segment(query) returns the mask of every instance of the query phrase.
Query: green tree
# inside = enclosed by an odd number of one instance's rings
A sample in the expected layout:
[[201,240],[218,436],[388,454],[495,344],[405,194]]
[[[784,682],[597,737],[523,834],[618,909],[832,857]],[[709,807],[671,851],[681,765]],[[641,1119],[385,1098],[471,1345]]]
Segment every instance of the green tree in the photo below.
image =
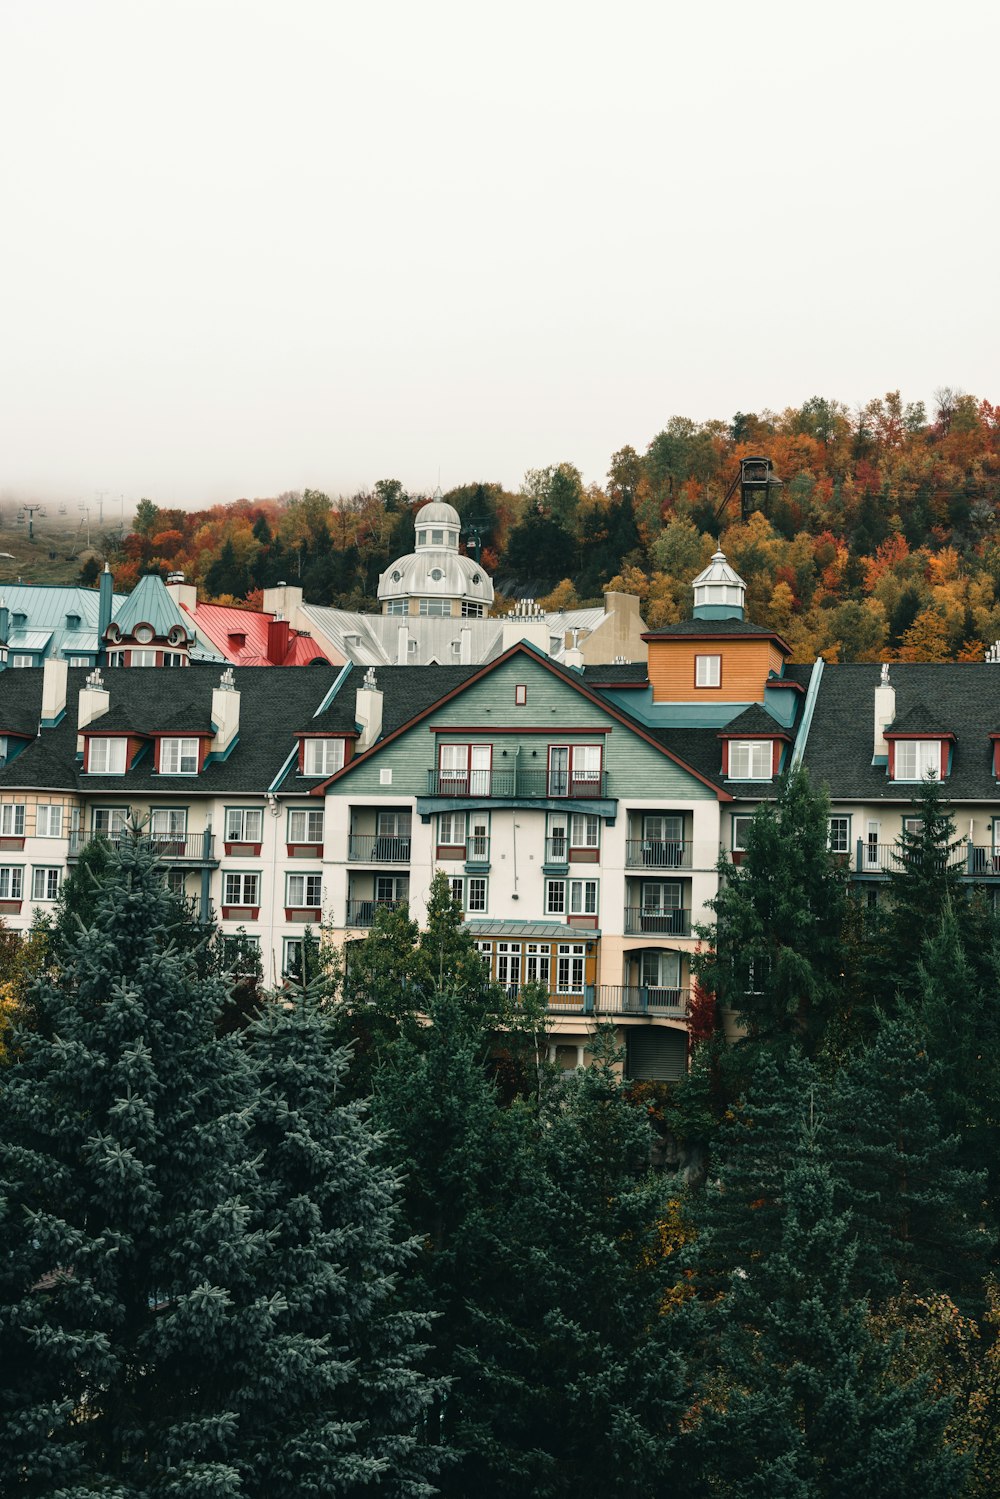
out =
[[134,532],[138,535],[150,537],[162,529],[159,508],[151,501],[142,497],[137,504],[133,526]]
[[932,1398],[926,1375],[899,1385],[889,1377],[890,1349],[877,1342],[868,1324],[866,1304],[853,1298],[851,1287],[856,1243],[849,1217],[834,1212],[834,1184],[825,1165],[803,1146],[782,1175],[782,1214],[777,1238],[767,1223],[715,1315],[718,1355],[701,1418],[692,1434],[702,1465],[701,1481],[688,1492],[734,1499],[908,1499],[915,1493],[949,1499],[962,1491],[967,1463],[942,1441],[950,1406]]
[[797,769],[782,780],[775,805],[760,804],[750,823],[741,865],[720,864],[721,884],[715,901],[716,927],[700,932],[716,949],[697,958],[694,965],[704,983],[741,1018],[750,1042],[771,1044],[781,1039],[799,1041],[808,1053],[814,1052],[843,1001],[841,935],[846,909],[846,873],[828,851],[828,799],[811,787],[805,770]]

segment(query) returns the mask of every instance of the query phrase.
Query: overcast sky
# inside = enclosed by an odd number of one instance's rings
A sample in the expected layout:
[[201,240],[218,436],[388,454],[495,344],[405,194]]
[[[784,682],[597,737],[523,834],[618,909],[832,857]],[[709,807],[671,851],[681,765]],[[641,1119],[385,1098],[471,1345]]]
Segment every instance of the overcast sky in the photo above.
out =
[[1000,6],[981,0],[707,3],[477,0],[0,0],[0,285],[0,497],[92,498],[97,490],[188,506],[315,485],[336,495],[394,476],[416,492],[485,478],[516,488],[525,469],[568,459],[602,483],[613,451],[628,442],[641,450],[674,413],[702,420],[829,395],[853,404],[897,387],[912,401],[948,384],[999,401],[997,96]]

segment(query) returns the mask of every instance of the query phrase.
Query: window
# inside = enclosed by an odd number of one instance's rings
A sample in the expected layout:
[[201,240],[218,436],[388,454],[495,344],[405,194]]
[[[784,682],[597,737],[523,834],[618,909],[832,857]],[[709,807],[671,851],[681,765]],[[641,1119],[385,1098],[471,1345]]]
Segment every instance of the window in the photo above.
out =
[[408,614],[409,610],[408,599],[395,599],[388,602],[386,610],[386,615],[404,616]]
[[331,775],[343,767],[345,754],[345,740],[338,738],[305,738],[304,743],[303,774],[311,776],[322,775]]
[[559,944],[557,951],[557,993],[583,994],[584,989],[584,944]]
[[483,605],[478,603],[474,603],[467,601],[463,601],[461,608],[462,617],[473,618],[481,618],[483,613]]
[[130,665],[134,667],[155,667],[157,663],[156,657],[158,653],[154,650],[147,650],[133,649],[130,654]]
[[60,885],[61,871],[60,867],[37,867],[33,869],[32,886],[32,900],[37,901],[55,901],[58,897]]
[[10,666],[13,668],[31,668],[34,664],[34,657],[29,654],[15,654],[10,659]]
[[598,848],[600,839],[600,819],[596,815],[582,814],[573,814],[570,820],[570,845],[572,849]]
[[443,529],[432,529],[430,532],[430,541],[432,546],[443,546],[445,541],[445,534]]
[[61,805],[39,805],[37,809],[36,822],[36,836],[58,838],[62,836],[63,816],[63,809]]
[[171,893],[180,898],[186,898],[186,873],[185,869],[169,868],[165,871],[165,881],[166,887]]
[[241,931],[234,934],[224,934],[222,938],[222,954],[224,963],[234,974],[260,974],[260,938],[254,935],[250,936]]
[[0,836],[7,837],[23,837],[25,829],[25,804],[7,804],[0,807]]
[[466,815],[462,813],[445,813],[438,816],[438,846],[443,847],[464,849],[466,841]]
[[375,899],[377,904],[392,905],[408,900],[409,876],[380,875],[375,878]]
[[490,795],[492,745],[442,744],[439,749],[439,790],[446,794],[450,792],[461,795]]
[[224,905],[228,907],[256,907],[259,903],[259,875],[255,873],[227,873],[225,877],[224,892]]
[[893,780],[920,781],[931,775],[937,778],[941,776],[941,742],[937,740],[924,741],[910,740],[896,741],[895,747]]
[[71,655],[68,659],[68,665],[71,667],[86,667],[90,666],[92,658],[85,656],[78,656]]
[[[680,954],[673,951],[651,951],[642,952],[640,959],[640,983],[642,987],[658,992],[654,998],[679,998],[677,992],[680,988]],[[662,995],[662,991],[667,991],[667,996]]]
[[446,599],[420,599],[419,604],[419,616],[450,616],[452,612],[451,601]]
[[836,854],[845,854],[849,853],[850,827],[850,816],[831,816],[828,820],[828,844],[830,851]]
[[312,810],[294,809],[289,811],[287,841],[292,844],[305,844],[318,845],[323,843],[324,831],[324,814],[322,809]]
[[515,684],[515,706],[522,706],[527,704],[527,684]]
[[181,652],[170,652],[168,651],[163,653],[163,659],[162,664],[167,667],[179,667],[184,665],[186,660],[185,654]]
[[489,857],[489,851],[490,847],[488,814],[473,814],[467,842],[467,857],[470,862],[485,862]]
[[569,884],[570,892],[570,915],[597,915],[597,902],[598,882],[594,880],[571,880]]
[[180,844],[182,852],[187,830],[187,809],[169,808],[171,809],[157,809],[151,813],[149,829],[151,837],[159,843],[167,846],[167,850]]
[[283,975],[287,978],[291,978],[298,981],[302,980],[302,968],[305,945],[305,939],[300,937],[284,938]]
[[699,655],[695,655],[695,683],[696,687],[713,688],[721,687],[721,655]]
[[573,746],[551,746],[549,750],[549,778],[548,793],[552,796],[564,796],[574,794],[599,794],[601,774],[601,747],[597,745],[577,745]]
[[258,845],[262,842],[263,809],[227,808],[225,814],[225,843],[244,843]]
[[117,838],[125,828],[127,808],[94,808],[92,815],[92,829],[95,834],[99,834],[109,838]]
[[732,850],[739,852],[745,851],[747,837],[752,820],[752,815],[734,815],[732,819]]
[[449,881],[452,896],[458,903],[465,914],[484,913],[487,909],[487,895],[488,879],[477,876],[464,879],[460,877],[453,877]]
[[286,878],[286,907],[300,909],[310,908],[319,908],[322,903],[322,876],[318,874],[289,874]]
[[772,740],[746,741],[733,740],[729,746],[729,778],[734,779],[758,781],[770,781],[772,777]]
[[546,945],[528,942],[525,948],[525,981],[539,984],[547,990],[550,983],[550,949]]
[[23,866],[0,866],[0,900],[21,900],[23,893]]
[[199,740],[193,736],[183,738],[166,738],[161,741],[160,756],[160,772],[164,774],[197,774],[199,758]]
[[566,908],[566,891],[565,882],[561,880],[546,880],[546,887],[545,912],[550,915],[564,915]]
[[96,774],[122,774],[126,771],[127,740],[123,738],[113,738],[89,737],[88,772]]
[[0,767],[6,764],[8,753],[8,737],[0,735]]

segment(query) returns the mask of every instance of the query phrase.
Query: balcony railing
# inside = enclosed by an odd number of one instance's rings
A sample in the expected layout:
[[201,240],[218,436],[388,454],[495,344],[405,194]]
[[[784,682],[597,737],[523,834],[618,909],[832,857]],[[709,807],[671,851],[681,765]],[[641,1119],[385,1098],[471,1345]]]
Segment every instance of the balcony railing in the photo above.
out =
[[394,910],[405,904],[405,900],[370,899],[348,900],[346,911],[346,927],[369,928],[374,924],[376,912],[381,909]]
[[684,1016],[688,1013],[689,993],[688,989],[645,986],[623,986],[601,985],[598,992],[597,1011],[604,1014]]
[[70,859],[77,859],[88,844],[99,838],[116,849],[136,840],[154,849],[158,857],[170,861],[186,861],[190,863],[215,863],[214,834],[210,831],[189,836],[181,834],[159,833],[109,833],[97,831],[76,830],[70,833],[68,855]]
[[692,865],[692,845],[690,841],[641,839],[626,841],[626,864],[630,867],[677,869],[690,869]]
[[474,835],[467,838],[465,859],[468,864],[488,864],[490,857],[490,836],[478,836]]
[[465,798],[489,798],[531,800],[604,798],[607,794],[607,773],[602,771],[587,775],[572,776],[567,773],[513,767],[509,769],[458,771],[428,770],[428,795]]
[[654,909],[627,907],[625,911],[625,934],[630,935],[649,934],[647,935],[690,937],[690,911],[681,909]]
[[411,856],[411,835],[407,834],[394,836],[390,835],[350,834],[349,839],[348,860],[375,863],[408,863]]
[[[904,871],[907,863],[907,852],[901,843],[877,844],[858,839],[856,846],[856,862],[855,869],[857,873],[884,874]],[[980,852],[971,845],[963,844],[947,853],[941,853],[941,873],[947,868],[963,872],[976,873],[974,855]],[[992,856],[992,851],[983,849],[982,854]],[[988,873],[984,859],[984,867],[981,872]]]

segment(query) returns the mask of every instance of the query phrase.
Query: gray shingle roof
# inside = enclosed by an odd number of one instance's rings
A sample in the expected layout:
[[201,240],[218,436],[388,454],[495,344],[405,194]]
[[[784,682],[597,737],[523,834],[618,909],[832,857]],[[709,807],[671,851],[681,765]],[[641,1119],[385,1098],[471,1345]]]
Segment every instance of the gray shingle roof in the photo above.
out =
[[791,731],[780,724],[765,708],[758,704],[752,704],[733,719],[721,730],[717,731],[717,735],[753,735],[759,738],[784,734],[791,737]]
[[886,730],[886,734],[922,734],[931,737],[944,736],[952,731],[945,725],[922,702],[914,705],[901,715],[898,712],[892,724]]
[[780,638],[775,631],[768,627],[737,619],[714,619],[697,618],[682,620],[655,630],[644,631],[643,638],[648,639],[667,638],[679,636],[763,636]]
[[[951,772],[942,789],[947,800],[997,800],[1000,795],[992,767],[992,747],[989,737],[1000,721],[1000,668],[982,663],[891,664],[891,682],[896,694],[895,725],[908,721],[911,713],[918,709],[920,726],[927,722],[922,705],[933,701],[936,719],[944,728],[928,732],[929,736],[948,730],[956,735]],[[803,760],[815,782],[826,785],[835,800],[911,800],[910,788],[889,782],[885,765],[873,766],[874,736],[874,691],[879,682],[878,664],[826,664]]]

